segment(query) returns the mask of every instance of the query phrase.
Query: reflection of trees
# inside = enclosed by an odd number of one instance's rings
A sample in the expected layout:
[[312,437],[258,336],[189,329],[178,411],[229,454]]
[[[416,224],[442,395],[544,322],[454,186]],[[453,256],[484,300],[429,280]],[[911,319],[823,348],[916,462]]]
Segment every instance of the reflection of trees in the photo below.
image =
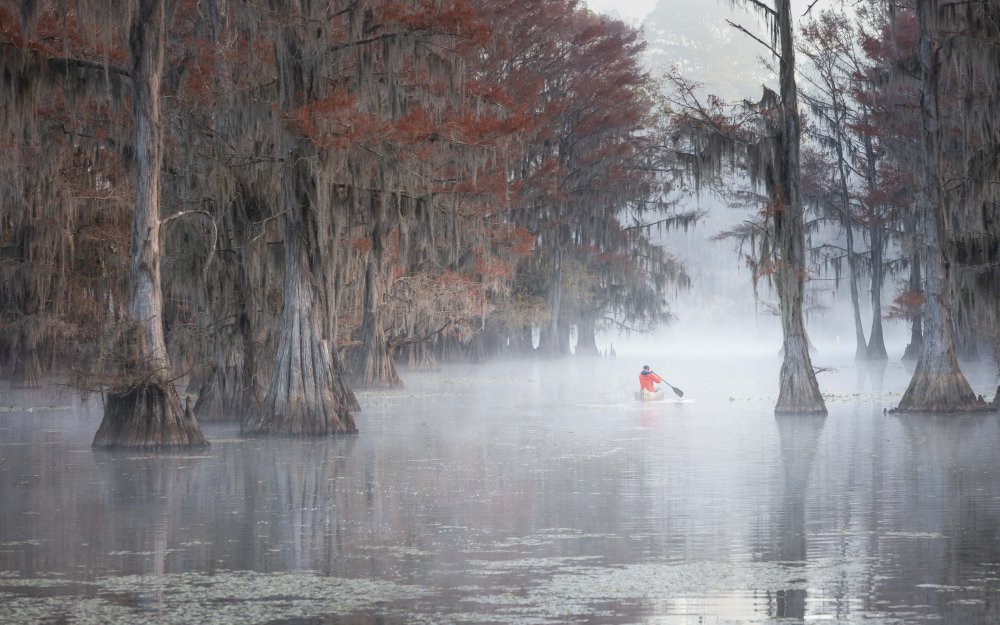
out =
[[[805,522],[805,505],[810,473],[820,435],[825,423],[825,417],[808,415],[786,415],[776,417],[780,440],[784,490],[780,500],[771,511],[777,518],[773,520],[769,533],[771,543],[767,552],[767,558],[772,561],[779,561],[793,567],[801,567],[804,575],[807,556],[807,546]],[[770,601],[769,613],[773,618],[803,619],[805,615],[807,592],[804,588],[777,589]]]
[[[1000,471],[995,464],[998,433],[996,419],[987,416],[909,415],[899,420],[910,444],[909,464],[901,469],[904,492],[899,499],[905,508],[899,512],[901,537],[892,552],[892,561],[887,563],[903,575],[903,584],[882,590],[887,594],[901,592],[909,596],[890,596],[887,600],[912,605],[926,605],[948,623],[1000,622],[996,587],[975,594],[976,602],[958,601],[956,586],[976,586],[982,580],[996,575],[996,562],[1000,562],[1000,512],[993,503],[1000,497]],[[953,587],[946,590],[937,586]]]
[[235,459],[236,473],[243,476],[242,550],[233,554],[237,567],[263,571],[311,569],[331,573],[337,561],[343,559],[348,524],[358,521],[361,506],[354,505],[360,497],[354,480],[345,479],[348,457],[355,441],[354,437],[339,437],[335,439],[259,439],[239,447]]
[[128,573],[160,575],[184,569],[178,557],[174,555],[178,543],[186,541],[194,512],[181,504],[198,487],[201,457],[192,455],[137,455],[133,452],[106,451],[94,454],[103,480],[107,507],[91,508],[94,516],[85,523],[87,527],[97,528],[103,552],[96,555],[109,558],[107,569],[121,568]]
[[863,393],[866,389],[866,382],[870,383],[870,391],[877,394],[882,392],[884,387],[884,382],[887,366],[887,361],[883,360],[876,360],[874,361],[859,361],[856,363],[857,381],[857,393]]

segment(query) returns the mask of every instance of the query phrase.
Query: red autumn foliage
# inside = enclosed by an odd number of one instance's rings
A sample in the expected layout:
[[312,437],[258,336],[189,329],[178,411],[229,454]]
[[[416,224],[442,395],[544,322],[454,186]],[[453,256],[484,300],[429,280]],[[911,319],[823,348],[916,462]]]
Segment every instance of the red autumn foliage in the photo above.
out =
[[922,291],[904,291],[894,298],[893,302],[886,312],[885,319],[911,319],[922,314],[923,307],[926,302],[926,294]]

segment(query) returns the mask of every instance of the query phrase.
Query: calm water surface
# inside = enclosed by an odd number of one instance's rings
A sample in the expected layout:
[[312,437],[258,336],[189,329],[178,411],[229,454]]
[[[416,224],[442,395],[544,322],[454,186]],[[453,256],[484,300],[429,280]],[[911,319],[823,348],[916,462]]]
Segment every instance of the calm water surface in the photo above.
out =
[[[820,377],[831,414],[825,418],[772,416],[778,361],[699,363],[672,366],[668,381],[685,390],[685,401],[640,404],[630,398],[640,362],[610,361],[456,367],[432,374],[408,374],[405,390],[360,394],[359,436],[330,440],[243,439],[235,426],[205,426],[212,448],[195,454],[94,453],[89,446],[100,419],[100,398],[87,402],[56,392],[0,392],[0,623],[263,623],[314,624],[381,623],[627,623],[700,624],[783,622],[978,624],[1000,622],[1000,432],[996,416],[903,418],[882,414],[904,389],[909,374],[897,363],[880,372],[859,370],[851,363]],[[997,377],[990,371],[971,377],[976,390],[992,398]]]

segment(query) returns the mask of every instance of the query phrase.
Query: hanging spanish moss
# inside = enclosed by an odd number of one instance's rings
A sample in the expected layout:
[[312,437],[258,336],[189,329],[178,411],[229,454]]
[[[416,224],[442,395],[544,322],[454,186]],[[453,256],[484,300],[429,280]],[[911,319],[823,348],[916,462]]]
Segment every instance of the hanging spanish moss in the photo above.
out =
[[[978,214],[983,204],[995,199],[995,183],[984,182],[983,174],[996,172],[995,163],[984,169],[969,169],[971,164],[980,162],[974,150],[978,144],[971,137],[997,137],[987,126],[993,123],[984,119],[996,114],[998,80],[994,70],[1000,48],[1000,28],[987,25],[990,17],[996,17],[996,9],[988,3],[973,3],[962,9],[933,2],[917,2],[916,9],[919,39],[917,53],[921,99],[923,192],[919,204],[926,253],[925,270],[926,303],[924,309],[923,342],[913,377],[897,408],[896,412],[967,412],[993,409],[975,395],[959,366],[956,351],[955,324],[957,320],[953,298],[952,253],[947,244],[950,237],[969,237],[961,229],[957,232],[954,224],[970,224],[969,213]],[[963,110],[966,129],[977,133],[987,131],[985,135],[959,134],[959,140],[944,132],[948,125],[947,102],[942,101],[945,80],[942,69],[952,64],[964,70],[952,75],[972,77],[971,83],[956,86],[983,90],[985,96]],[[969,177],[957,197],[947,191],[945,176],[952,172],[952,166]],[[958,202],[959,210],[946,210],[949,200]],[[958,153],[961,158],[949,157],[949,153]]]
[[686,110],[677,120],[678,158],[688,168],[698,188],[703,179],[738,165],[747,172],[751,181],[765,190],[767,198],[764,213],[767,223],[751,241],[758,251],[753,264],[756,276],[765,275],[778,294],[783,336],[783,362],[779,378],[779,396],[774,411],[779,414],[825,414],[826,410],[811,361],[803,317],[803,306],[806,271],[804,209],[800,178],[800,129],[791,10],[788,0],[776,0],[770,5],[758,2],[748,3],[764,17],[770,29],[770,51],[779,66],[779,90],[766,89],[760,101],[746,106],[755,116],[756,128],[748,132],[742,111],[735,119],[706,113],[712,109],[696,102],[695,87],[678,75],[673,78],[679,104]]

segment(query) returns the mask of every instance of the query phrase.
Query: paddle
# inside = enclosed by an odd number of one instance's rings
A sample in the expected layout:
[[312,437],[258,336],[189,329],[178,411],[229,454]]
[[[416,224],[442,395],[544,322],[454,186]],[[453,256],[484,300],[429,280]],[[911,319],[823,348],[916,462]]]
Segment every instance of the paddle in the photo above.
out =
[[663,381],[661,376],[661,378],[662,382],[671,388],[674,393],[679,397],[683,397],[684,394],[682,390],[671,385],[667,382],[664,379]]

